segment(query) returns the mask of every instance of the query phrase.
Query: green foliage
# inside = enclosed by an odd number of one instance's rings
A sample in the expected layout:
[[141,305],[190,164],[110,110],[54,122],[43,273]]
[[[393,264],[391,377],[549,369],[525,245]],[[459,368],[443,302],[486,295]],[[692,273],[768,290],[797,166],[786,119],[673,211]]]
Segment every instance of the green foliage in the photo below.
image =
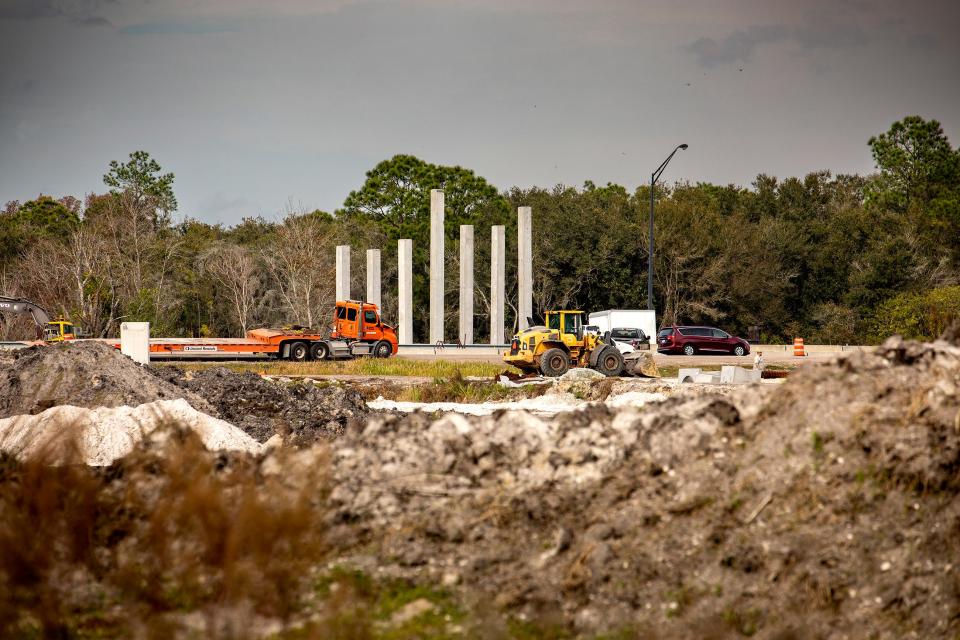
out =
[[[29,201],[21,205],[15,216],[16,220],[27,236],[32,238],[45,237],[61,240],[66,239],[70,233],[79,224],[80,219],[76,208],[78,204],[73,199],[57,201],[50,197],[42,195],[35,200]],[[67,204],[72,204],[74,208],[68,207]]]
[[145,151],[140,150],[130,154],[128,162],[122,164],[115,160],[110,162],[110,171],[103,176],[104,183],[112,189],[111,193],[128,192],[140,203],[149,200],[158,213],[155,222],[158,226],[169,222],[169,214],[177,209],[177,202],[173,191],[174,173],[161,174],[161,166]]
[[[83,212],[75,200],[42,197],[22,205],[12,201],[0,215],[0,265],[8,275],[7,292],[29,296],[52,308],[78,313],[97,335],[116,334],[121,318],[153,321],[155,333],[174,335],[237,335],[246,327],[294,323],[325,324],[333,304],[333,245],[353,245],[353,289],[363,290],[362,248],[382,249],[383,318],[396,323],[396,239],[411,238],[414,246],[414,339],[426,341],[429,303],[429,190],[445,191],[447,341],[455,339],[459,225],[475,225],[475,339],[481,343],[487,336],[489,303],[490,226],[505,225],[507,256],[516,256],[516,207],[529,206],[533,211],[534,316],[558,306],[586,310],[646,307],[649,195],[646,185],[632,192],[618,184],[498,189],[467,168],[432,164],[410,155],[397,155],[371,168],[362,187],[350,194],[337,214],[290,211],[281,224],[250,216],[229,229],[188,219],[173,225],[168,215],[176,206],[172,178],[146,152],[135,151],[126,163],[112,162],[104,179],[112,192],[88,197]],[[740,336],[757,324],[764,340],[779,341],[801,335],[814,342],[857,343],[880,340],[892,332],[931,338],[952,311],[949,287],[960,280],[960,153],[951,146],[938,122],[911,116],[868,142],[880,173],[867,178],[821,171],[783,179],[761,173],[750,188],[699,183],[658,186],[655,218],[654,301],[660,323],[691,322],[714,324]],[[507,329],[516,328],[517,264],[506,259]]]
[[934,289],[920,293],[903,293],[881,303],[877,309],[874,327],[874,339],[881,340],[889,335],[898,334],[906,338],[929,340],[936,339],[955,320],[960,319],[960,286],[948,286]]

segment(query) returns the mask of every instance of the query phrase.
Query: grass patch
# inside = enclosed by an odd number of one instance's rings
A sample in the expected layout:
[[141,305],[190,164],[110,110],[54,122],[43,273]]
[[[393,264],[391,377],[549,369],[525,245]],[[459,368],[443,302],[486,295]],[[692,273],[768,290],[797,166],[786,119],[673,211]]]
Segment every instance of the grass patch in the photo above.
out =
[[[435,640],[463,637],[463,623],[467,617],[467,613],[448,590],[408,580],[392,578],[377,580],[361,571],[337,566],[325,573],[315,584],[315,591],[328,613],[322,621],[303,630],[307,634],[293,633],[288,637],[367,638],[381,640],[398,640],[408,638],[419,638]],[[432,607],[406,620],[398,620],[394,618],[408,605],[417,601],[428,601]]]
[[269,375],[350,375],[375,376],[411,376],[449,379],[457,375],[461,377],[487,377],[492,378],[508,368],[506,365],[483,362],[438,360],[434,361],[406,359],[398,357],[383,359],[365,357],[352,360],[332,361],[296,362],[277,360],[250,362],[213,362],[165,363],[158,366],[174,366],[186,371],[195,371],[218,367],[223,367],[232,371],[261,373]]
[[548,389],[549,385],[530,385],[518,388],[502,386],[496,383],[466,380],[459,372],[447,379],[435,379],[432,384],[405,387],[399,392],[397,400],[415,402],[450,402],[473,403],[508,401],[540,396]]

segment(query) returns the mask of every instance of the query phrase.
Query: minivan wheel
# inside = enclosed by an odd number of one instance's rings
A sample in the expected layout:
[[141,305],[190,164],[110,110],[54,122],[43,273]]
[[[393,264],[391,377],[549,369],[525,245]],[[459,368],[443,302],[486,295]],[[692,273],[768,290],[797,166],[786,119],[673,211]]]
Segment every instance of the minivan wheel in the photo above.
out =
[[734,354],[738,356],[742,356],[745,354],[745,350],[743,346],[742,345],[738,345],[734,350]]
[[684,354],[688,356],[690,356],[694,355],[696,351],[693,345],[692,345],[687,344],[683,349]]

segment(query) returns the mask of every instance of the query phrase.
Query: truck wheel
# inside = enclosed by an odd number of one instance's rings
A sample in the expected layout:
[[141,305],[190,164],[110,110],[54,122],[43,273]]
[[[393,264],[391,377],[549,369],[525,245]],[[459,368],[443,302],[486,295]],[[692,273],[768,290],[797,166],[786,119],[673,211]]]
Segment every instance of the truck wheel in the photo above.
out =
[[374,357],[381,358],[389,358],[392,354],[392,345],[388,341],[382,340],[374,344],[373,353]]
[[327,346],[324,342],[314,342],[310,348],[310,355],[313,360],[326,360],[329,356],[329,350]]
[[309,354],[309,348],[306,342],[296,342],[290,345],[289,355],[289,359],[293,361],[305,361]]
[[624,360],[622,354],[614,347],[605,347],[596,362],[595,369],[599,372],[609,377],[621,376],[624,368]]
[[558,348],[550,348],[541,356],[540,363],[540,370],[543,375],[547,377],[558,377],[566,373],[569,368],[569,357],[567,353]]

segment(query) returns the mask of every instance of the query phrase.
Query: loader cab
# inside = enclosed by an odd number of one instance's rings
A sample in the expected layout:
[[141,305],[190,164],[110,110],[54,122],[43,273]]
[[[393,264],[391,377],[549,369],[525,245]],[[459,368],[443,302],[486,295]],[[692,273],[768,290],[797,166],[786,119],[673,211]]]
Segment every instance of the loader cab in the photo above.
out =
[[583,311],[575,311],[563,310],[561,311],[550,311],[546,312],[546,320],[547,328],[553,331],[558,331],[560,335],[560,339],[569,347],[579,346],[582,342],[583,338]]

